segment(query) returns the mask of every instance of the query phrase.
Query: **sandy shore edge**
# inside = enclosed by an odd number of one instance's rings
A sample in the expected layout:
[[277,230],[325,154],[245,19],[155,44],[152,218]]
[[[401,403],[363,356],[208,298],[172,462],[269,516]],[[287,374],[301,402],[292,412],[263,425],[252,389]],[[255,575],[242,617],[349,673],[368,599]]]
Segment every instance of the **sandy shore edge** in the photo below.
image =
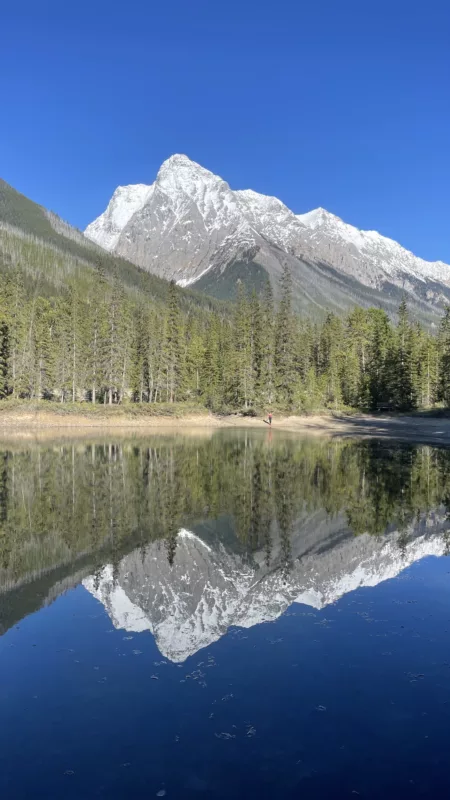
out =
[[[44,410],[32,411],[12,409],[3,411],[0,415],[0,438],[9,438],[15,435],[21,438],[28,434],[35,435],[39,433],[81,435],[97,433],[127,432],[150,433],[175,431],[190,434],[228,428],[257,429],[269,432],[269,426],[260,418],[243,417],[238,415],[222,416],[210,414],[192,414],[184,416],[133,416],[125,414],[91,416],[76,412],[64,415]],[[271,429],[273,434],[280,430],[301,435],[323,435],[333,437],[373,437],[399,439],[408,441],[450,445],[450,419],[433,417],[408,416],[376,417],[364,414],[351,416],[350,415],[275,416]]]

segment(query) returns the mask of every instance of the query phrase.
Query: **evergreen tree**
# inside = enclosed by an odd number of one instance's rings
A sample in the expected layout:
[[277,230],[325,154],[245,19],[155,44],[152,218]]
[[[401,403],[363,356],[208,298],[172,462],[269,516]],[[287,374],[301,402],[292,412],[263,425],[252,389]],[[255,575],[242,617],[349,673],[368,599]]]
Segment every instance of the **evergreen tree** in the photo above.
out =
[[258,364],[259,372],[256,376],[256,384],[255,389],[258,399],[265,405],[270,407],[274,401],[275,393],[275,378],[274,355],[275,334],[274,325],[274,304],[272,287],[268,280],[264,290],[259,316],[256,322],[257,328],[256,335],[258,338]]
[[366,313],[363,309],[357,308],[348,315],[345,333],[345,349],[343,369],[343,396],[345,404],[355,407],[370,407],[370,391],[368,373],[369,327],[369,321]]
[[391,375],[391,383],[396,406],[400,411],[407,411],[416,407],[416,402],[414,380],[414,339],[410,325],[406,301],[403,297],[398,312],[398,321],[394,346],[391,352],[391,364],[393,368]]
[[264,350],[263,323],[263,318],[261,305],[258,297],[255,291],[251,295],[250,304],[250,370],[252,397],[253,402],[261,401],[262,396],[262,371]]
[[67,297],[62,297],[57,299],[55,306],[55,315],[54,334],[53,338],[55,343],[55,397],[63,402],[69,397],[70,387],[70,380],[72,363],[71,352],[71,341],[70,308]]
[[438,344],[436,338],[427,333],[421,331],[421,350],[419,360],[421,368],[421,388],[419,404],[422,407],[429,408],[436,402],[438,395]]
[[275,343],[274,359],[275,365],[275,382],[276,394],[278,401],[289,408],[292,406],[294,394],[294,383],[295,379],[294,366],[294,331],[292,307],[292,281],[289,268],[285,265],[281,281],[281,296],[276,320]]
[[90,396],[91,401],[94,405],[100,398],[101,393],[107,382],[108,338],[108,332],[109,326],[108,321],[107,298],[110,288],[107,282],[101,261],[99,260],[96,293],[88,299],[89,307],[88,323],[86,331],[88,359],[86,381],[86,389]]
[[165,383],[166,399],[171,403],[180,398],[182,392],[184,373],[184,351],[182,339],[182,324],[178,298],[178,290],[174,281],[170,282],[168,296],[168,304],[165,328],[165,336],[162,355]]
[[393,349],[393,335],[389,319],[386,313],[380,309],[368,309],[369,330],[367,379],[371,408],[375,411],[382,404],[391,404],[394,400],[392,382],[392,376],[391,365],[389,360]]
[[68,310],[69,346],[69,386],[70,398],[73,402],[77,401],[79,378],[79,366],[82,362],[81,331],[81,311],[79,297],[75,287],[70,287],[67,306]]
[[233,362],[229,379],[229,390],[230,402],[236,407],[243,406],[247,409],[252,403],[254,391],[254,377],[252,359],[252,323],[251,306],[248,302],[243,284],[239,283],[233,323]]
[[186,392],[188,397],[198,399],[201,393],[201,368],[204,360],[205,352],[205,342],[197,317],[191,314],[188,321],[186,333],[186,363],[185,367],[186,373],[185,377],[186,385]]
[[127,311],[123,288],[115,281],[111,292],[107,309],[107,335],[104,354],[106,363],[102,365],[106,378],[106,391],[103,400],[109,404],[120,402],[123,383],[125,353],[129,346],[129,333],[127,329],[126,318]]
[[210,321],[207,331],[204,355],[201,370],[201,389],[202,397],[207,407],[212,409],[217,408],[220,404],[221,378],[219,361],[220,357],[220,329],[218,317],[214,316]]
[[439,398],[444,402],[447,407],[450,406],[450,306],[447,306],[441,322],[438,341],[439,353],[439,374],[438,378],[439,384],[438,388]]
[[10,339],[9,328],[6,320],[1,320],[0,323],[0,399],[7,397],[9,393],[9,370],[10,348]]
[[344,329],[342,324],[342,320],[335,315],[331,313],[328,314],[322,329],[319,342],[320,360],[320,365],[319,374],[323,378],[322,383],[325,403],[333,407],[338,407],[342,400],[342,377],[345,352],[344,335]]
[[144,307],[140,307],[137,316],[132,345],[132,364],[130,373],[130,377],[132,396],[135,401],[141,403],[145,400],[148,400],[148,385],[149,381],[147,352],[148,344],[148,317],[145,311]]
[[29,324],[29,305],[26,300],[21,272],[17,270],[13,273],[8,273],[1,277],[0,292],[0,310],[3,318],[8,326],[8,354],[7,358],[8,390],[13,397],[20,396],[24,390],[24,378],[23,369],[25,358],[26,345],[27,321]]

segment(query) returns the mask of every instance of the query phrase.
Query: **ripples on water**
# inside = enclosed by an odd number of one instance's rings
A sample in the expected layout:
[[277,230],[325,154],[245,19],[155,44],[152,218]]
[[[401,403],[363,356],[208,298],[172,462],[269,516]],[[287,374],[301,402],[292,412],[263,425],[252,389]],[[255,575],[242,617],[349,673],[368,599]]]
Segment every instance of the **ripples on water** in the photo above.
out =
[[2,797],[108,798],[164,796],[177,798],[300,797],[439,797],[450,791],[447,770],[450,714],[449,565],[450,450],[367,441],[356,443],[221,431],[208,438],[159,437],[110,441],[3,446],[0,457],[0,787]]

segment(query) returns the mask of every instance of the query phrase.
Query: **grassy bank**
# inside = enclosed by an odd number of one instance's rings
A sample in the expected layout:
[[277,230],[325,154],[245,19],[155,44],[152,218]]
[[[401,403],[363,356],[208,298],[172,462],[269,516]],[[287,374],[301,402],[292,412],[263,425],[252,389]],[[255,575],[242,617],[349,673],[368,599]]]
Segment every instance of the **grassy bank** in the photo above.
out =
[[77,416],[94,419],[111,420],[122,418],[141,420],[163,417],[178,419],[195,415],[207,416],[209,412],[205,407],[194,403],[174,403],[142,404],[134,403],[115,405],[94,404],[85,402],[72,403],[68,402],[63,403],[44,400],[40,401],[18,400],[7,399],[0,402],[0,422],[12,416],[24,417],[37,416],[41,417],[50,416],[56,416],[62,419]]

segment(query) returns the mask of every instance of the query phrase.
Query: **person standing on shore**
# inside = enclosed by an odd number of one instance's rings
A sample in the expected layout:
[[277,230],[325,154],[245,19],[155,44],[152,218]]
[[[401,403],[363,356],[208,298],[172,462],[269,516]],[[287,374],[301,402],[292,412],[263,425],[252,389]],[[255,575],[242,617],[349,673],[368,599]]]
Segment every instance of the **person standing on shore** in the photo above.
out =
[[272,423],[272,412],[269,412],[268,416],[268,420],[270,427]]

